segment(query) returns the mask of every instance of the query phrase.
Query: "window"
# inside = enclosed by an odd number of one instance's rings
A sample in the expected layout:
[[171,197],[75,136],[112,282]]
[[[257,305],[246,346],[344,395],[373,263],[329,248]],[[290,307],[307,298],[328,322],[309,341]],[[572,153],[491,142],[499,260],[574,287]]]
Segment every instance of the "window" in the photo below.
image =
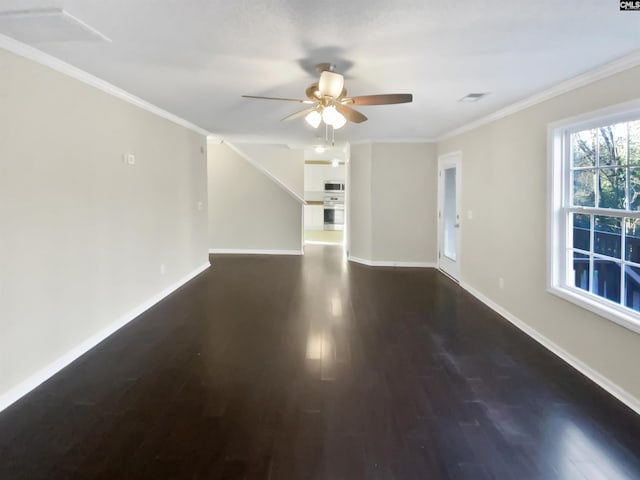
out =
[[551,125],[550,130],[550,191],[551,192],[549,290],[640,333],[640,109],[637,102],[623,106],[613,108],[606,114],[599,113],[574,121]]

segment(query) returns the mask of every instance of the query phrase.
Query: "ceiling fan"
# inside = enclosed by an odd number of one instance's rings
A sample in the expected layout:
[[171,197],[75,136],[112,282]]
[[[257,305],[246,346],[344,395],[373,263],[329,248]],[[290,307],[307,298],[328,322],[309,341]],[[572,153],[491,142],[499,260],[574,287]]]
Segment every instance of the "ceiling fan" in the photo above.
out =
[[307,123],[316,128],[323,122],[333,129],[338,129],[345,125],[347,120],[356,123],[361,123],[367,120],[366,116],[354,109],[350,105],[364,106],[396,104],[412,102],[412,94],[383,94],[347,97],[347,92],[344,86],[344,76],[335,72],[335,66],[329,63],[322,63],[315,66],[320,75],[319,81],[312,84],[306,89],[306,99],[299,99],[245,95],[241,97],[248,98],[295,102],[312,105],[301,111],[296,112],[282,119],[283,122],[304,116]]

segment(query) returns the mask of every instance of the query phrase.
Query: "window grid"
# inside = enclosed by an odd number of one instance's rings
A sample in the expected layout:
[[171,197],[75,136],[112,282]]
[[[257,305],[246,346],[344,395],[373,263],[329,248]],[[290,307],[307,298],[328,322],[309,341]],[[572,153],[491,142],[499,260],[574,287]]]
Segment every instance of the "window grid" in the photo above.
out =
[[[548,129],[549,167],[549,210],[547,287],[549,292],[640,334],[640,98],[608,107],[550,124]],[[600,278],[600,294],[594,294],[593,273],[597,267]]]
[[[620,283],[620,299],[621,305],[625,306],[626,304],[625,274],[626,268],[626,263],[625,265],[627,247],[626,240],[626,218],[620,218],[621,228],[621,248]],[[626,202],[626,196],[625,199]]]
[[629,138],[630,133],[629,122],[626,125],[626,140],[625,144],[626,160],[627,171],[626,171],[625,194],[625,209],[629,210],[631,207],[631,201],[630,176],[631,178],[630,161]]
[[[594,164],[595,168],[594,189],[594,207],[599,208],[600,206],[600,143],[599,145],[600,134],[599,129],[596,129],[595,142],[594,146],[595,154],[595,159]],[[592,232],[594,227],[592,223]],[[593,270],[590,271],[593,272]]]
[[[630,309],[634,306],[627,307],[627,267],[640,268],[640,264],[626,259],[629,248],[627,244],[627,220],[640,219],[640,211],[632,211],[632,199],[630,145],[630,125],[627,121],[624,130],[625,138],[622,146],[617,142],[619,136],[614,124],[566,133],[567,156],[565,160],[569,171],[568,179],[570,183],[565,191],[565,203],[564,212],[567,238],[566,263],[573,275],[570,280],[565,274],[565,284],[588,292],[600,301],[606,301]],[[575,205],[576,198],[576,172],[582,171],[593,172],[593,205]],[[617,301],[609,299],[605,295],[617,298],[610,292],[600,292],[600,275],[605,275],[602,262],[596,272],[597,261],[609,262],[620,269],[618,286],[611,286],[618,295]],[[617,169],[622,169],[624,176],[623,192],[614,190],[616,186],[621,186],[618,179],[615,185],[608,185],[614,195],[615,206],[624,208],[610,208],[605,205],[601,194],[603,174],[616,175]],[[574,214],[589,215],[589,251],[574,247]],[[593,150],[593,165],[575,165],[581,163],[576,155],[584,152],[575,152],[577,140],[574,136],[590,130]],[[581,285],[576,285],[575,254],[586,255],[588,259],[588,291]],[[605,234],[616,234],[616,228],[620,231],[618,244],[608,248],[603,246],[600,253],[596,253],[596,242],[601,243]],[[604,218],[617,219],[618,226],[610,224],[608,230],[605,223],[601,231],[596,223],[596,215]],[[610,148],[610,164],[602,164],[601,148]],[[609,128],[611,133],[609,142],[603,135],[603,128]],[[603,249],[615,255],[617,249],[620,258],[602,253]],[[605,277],[603,290],[607,289],[607,282]],[[620,145],[625,152],[617,151]],[[624,199],[620,199],[619,193],[624,194]]]

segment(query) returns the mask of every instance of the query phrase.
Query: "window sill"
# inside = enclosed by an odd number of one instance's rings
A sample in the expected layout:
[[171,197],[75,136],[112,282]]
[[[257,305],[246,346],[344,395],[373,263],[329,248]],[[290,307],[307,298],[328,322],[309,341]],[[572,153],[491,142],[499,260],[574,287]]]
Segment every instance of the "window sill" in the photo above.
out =
[[584,294],[578,289],[570,287],[549,286],[548,290],[549,292],[572,303],[614,322],[619,325],[636,333],[640,334],[640,314],[635,315],[616,305],[605,300],[601,301]]

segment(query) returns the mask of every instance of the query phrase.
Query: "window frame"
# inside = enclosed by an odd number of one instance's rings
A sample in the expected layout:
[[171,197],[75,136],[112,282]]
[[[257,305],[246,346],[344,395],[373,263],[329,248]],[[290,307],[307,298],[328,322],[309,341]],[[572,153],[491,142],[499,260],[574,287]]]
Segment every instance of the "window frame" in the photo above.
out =
[[[640,99],[638,99],[605,108],[548,124],[547,132],[548,155],[547,244],[547,291],[557,296],[599,315],[635,332],[640,334],[640,313],[622,305],[625,292],[621,291],[622,302],[618,304],[572,285],[567,280],[567,274],[573,271],[573,265],[568,258],[567,232],[569,215],[577,213],[624,217],[640,218],[640,212],[592,207],[571,206],[572,195],[570,145],[569,135],[576,132],[634,120],[640,120]],[[621,251],[621,263],[624,267],[624,251]]]

